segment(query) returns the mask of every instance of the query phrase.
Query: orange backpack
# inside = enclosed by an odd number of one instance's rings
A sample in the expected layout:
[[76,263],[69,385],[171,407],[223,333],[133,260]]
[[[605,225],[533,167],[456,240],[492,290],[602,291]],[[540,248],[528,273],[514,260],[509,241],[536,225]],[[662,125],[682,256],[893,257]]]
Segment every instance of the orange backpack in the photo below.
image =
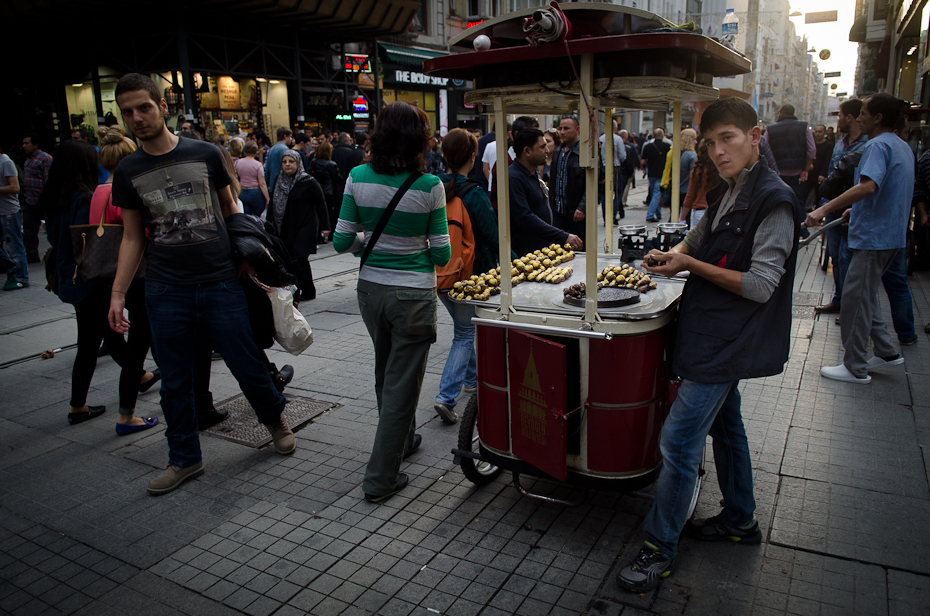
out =
[[475,239],[470,218],[462,198],[469,190],[477,187],[477,183],[466,181],[455,185],[455,196],[446,205],[446,213],[450,237],[451,257],[448,263],[442,267],[437,267],[437,291],[441,294],[447,294],[452,288],[455,283],[472,277],[475,255]]

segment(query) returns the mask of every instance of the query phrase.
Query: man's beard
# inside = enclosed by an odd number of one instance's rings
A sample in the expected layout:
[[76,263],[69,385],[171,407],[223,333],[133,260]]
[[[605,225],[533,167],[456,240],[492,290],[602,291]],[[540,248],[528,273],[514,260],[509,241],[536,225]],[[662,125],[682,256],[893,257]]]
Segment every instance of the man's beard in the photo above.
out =
[[156,126],[153,130],[153,134],[146,136],[135,135],[141,141],[147,141],[155,139],[159,137],[166,128],[163,120],[161,124]]

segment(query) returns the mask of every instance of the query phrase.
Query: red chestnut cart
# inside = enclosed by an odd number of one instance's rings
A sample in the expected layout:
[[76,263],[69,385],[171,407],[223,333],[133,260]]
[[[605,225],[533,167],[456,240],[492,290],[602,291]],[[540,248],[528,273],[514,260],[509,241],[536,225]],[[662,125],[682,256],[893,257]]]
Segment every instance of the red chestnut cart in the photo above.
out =
[[[599,254],[591,244],[570,263],[575,273],[561,285],[526,282],[513,287],[510,270],[510,230],[508,173],[497,174],[500,240],[501,294],[475,304],[478,388],[462,415],[458,447],[453,452],[465,475],[474,483],[490,482],[503,468],[512,472],[515,487],[525,495],[552,501],[556,499],[529,494],[520,486],[520,475],[527,474],[591,488],[615,491],[634,491],[655,482],[661,467],[660,429],[678,389],[670,373],[671,347],[683,280],[652,277],[658,288],[643,294],[638,304],[608,309],[596,303],[596,275],[608,265],[621,265],[621,255],[613,255],[613,227],[608,225],[605,252]],[[475,88],[464,99],[480,113],[493,114],[497,127],[505,127],[509,114],[547,115],[577,112],[581,126],[580,162],[586,170],[587,238],[596,238],[598,111],[610,119],[616,109],[667,111],[672,104],[675,128],[680,126],[681,102],[715,101],[719,96],[711,78],[748,72],[751,63],[743,56],[703,35],[675,30],[652,32],[672,25],[646,11],[612,5],[574,3],[561,8],[570,28],[563,28],[564,39],[532,46],[526,42],[523,27],[560,19],[551,12],[528,9],[482,23],[451,40],[449,44],[471,50],[476,36],[490,37],[491,49],[450,55],[425,61],[424,72],[431,76],[473,80]],[[583,307],[563,303],[563,288],[578,282],[587,284]],[[679,183],[679,130],[673,130],[673,186]],[[498,161],[507,161],[506,139],[497,139]],[[613,140],[606,139],[606,160],[613,159]],[[674,221],[678,216],[678,191],[672,191]],[[606,175],[608,202],[613,191],[611,172]]]

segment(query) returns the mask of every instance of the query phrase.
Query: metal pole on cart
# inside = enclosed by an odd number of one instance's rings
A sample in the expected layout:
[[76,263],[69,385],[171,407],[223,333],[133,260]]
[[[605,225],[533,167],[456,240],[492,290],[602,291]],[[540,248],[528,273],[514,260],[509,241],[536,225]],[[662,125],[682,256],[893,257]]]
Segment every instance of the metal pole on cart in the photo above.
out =
[[678,222],[680,214],[680,205],[679,201],[680,195],[681,178],[680,159],[681,153],[680,149],[681,117],[681,93],[673,103],[673,152],[670,184],[671,198],[671,222]]
[[613,223],[614,192],[617,188],[614,184],[614,145],[613,122],[614,108],[605,108],[604,112],[605,122],[605,146],[604,160],[605,174],[605,253],[613,255],[613,243],[612,239]]
[[499,261],[501,269],[501,280],[500,309],[501,315],[507,315],[511,312],[512,298],[512,284],[510,251],[511,241],[509,206],[509,169],[506,163],[508,159],[508,147],[506,107],[503,96],[494,96],[494,110],[496,129],[498,217],[499,233]]
[[581,126],[580,145],[580,166],[586,170],[586,188],[585,192],[586,210],[585,224],[586,230],[586,239],[584,247],[586,259],[586,281],[585,322],[592,324],[596,321],[597,315],[597,229],[596,218],[597,196],[597,161],[598,131],[596,115],[592,127],[592,115],[599,107],[598,99],[585,97],[593,94],[593,54],[583,54],[581,58],[579,116]]

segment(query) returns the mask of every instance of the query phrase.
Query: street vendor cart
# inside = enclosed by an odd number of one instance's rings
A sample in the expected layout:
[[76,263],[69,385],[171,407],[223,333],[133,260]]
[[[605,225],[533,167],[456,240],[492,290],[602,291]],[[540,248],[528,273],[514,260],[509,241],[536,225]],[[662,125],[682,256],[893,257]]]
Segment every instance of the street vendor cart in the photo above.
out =
[[[513,472],[514,485],[525,495],[556,501],[527,493],[520,484],[520,474],[550,478],[573,485],[613,491],[634,491],[655,482],[662,464],[659,442],[662,425],[677,390],[670,371],[675,322],[684,279],[651,277],[651,287],[640,293],[626,284],[607,285],[632,270],[613,249],[613,227],[609,224],[603,252],[597,247],[598,115],[602,110],[608,127],[615,110],[667,110],[671,103],[674,115],[672,184],[678,186],[681,103],[717,100],[712,78],[749,72],[751,64],[744,56],[708,37],[678,28],[650,12],[606,4],[572,4],[559,7],[555,2],[549,7],[519,11],[479,24],[450,41],[451,46],[469,51],[424,61],[424,72],[431,76],[473,80],[475,88],[464,99],[480,113],[493,114],[497,127],[506,127],[508,114],[577,114],[581,128],[580,163],[586,169],[587,247],[570,262],[571,277],[557,285],[521,279],[526,263],[511,264],[508,174],[503,167],[497,174],[500,259],[497,293],[483,300],[461,299],[476,305],[477,389],[462,417],[456,459],[466,476],[476,484],[491,480],[503,469]],[[497,161],[507,161],[507,139],[498,138]],[[672,190],[672,219],[678,220],[678,191]],[[613,175],[606,173],[606,202],[611,203]],[[606,159],[613,160],[613,139],[605,139]]]

